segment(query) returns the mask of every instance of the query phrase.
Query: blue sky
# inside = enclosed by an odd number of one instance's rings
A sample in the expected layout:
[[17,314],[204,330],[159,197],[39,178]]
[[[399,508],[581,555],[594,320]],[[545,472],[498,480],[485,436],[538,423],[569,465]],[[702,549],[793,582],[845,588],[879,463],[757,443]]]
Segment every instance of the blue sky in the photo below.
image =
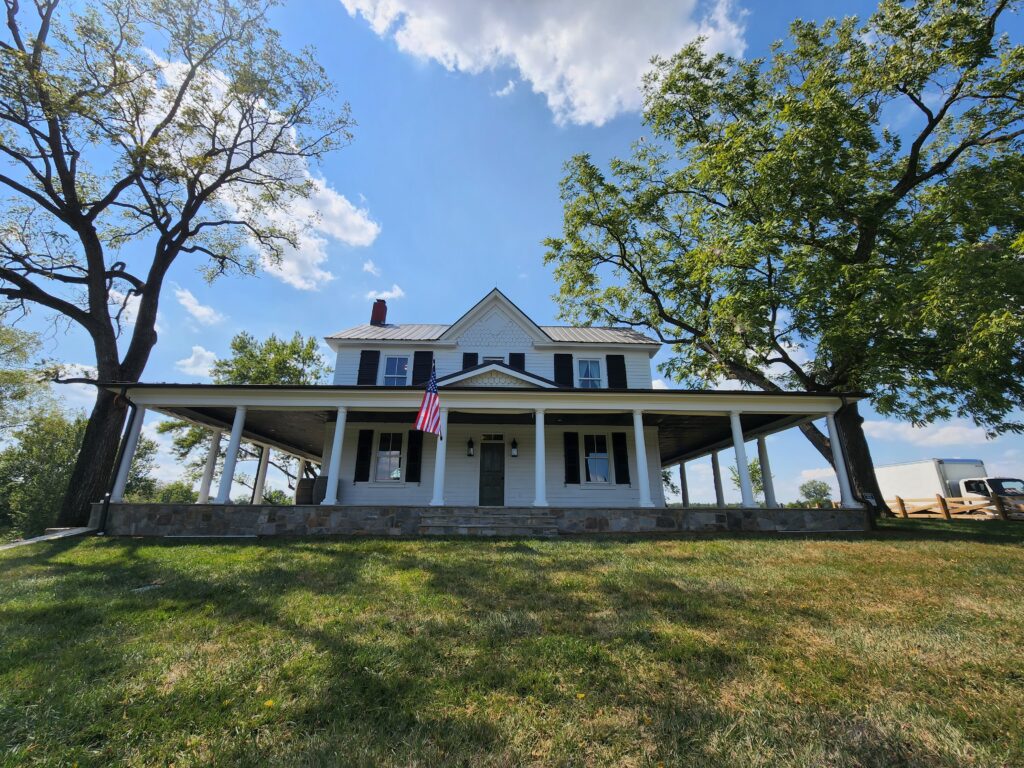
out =
[[[643,133],[637,112],[636,81],[651,53],[671,53],[700,32],[717,48],[749,57],[764,55],[793,19],[869,13],[874,4],[854,2],[756,2],[704,5],[688,0],[662,0],[656,3],[550,1],[545,4],[455,0],[293,0],[273,14],[289,48],[312,44],[357,121],[354,142],[316,169],[328,190],[317,200],[328,222],[275,274],[222,278],[209,287],[195,264],[181,258],[173,269],[160,309],[160,338],[145,376],[148,381],[207,381],[201,372],[213,356],[226,355],[230,338],[242,329],[262,338],[272,333],[322,335],[368,320],[371,293],[388,294],[392,322],[449,322],[497,285],[540,324],[557,322],[553,277],[543,263],[542,238],[560,233],[562,212],[557,190],[563,164],[573,153],[588,152],[600,161],[622,153]],[[983,458],[994,473],[1024,475],[1024,438],[1006,437],[987,442],[979,429],[963,421],[916,430],[868,413],[868,428],[876,464],[937,456]],[[802,479],[829,475],[824,462],[796,431],[770,440],[779,498],[794,499]],[[91,348],[83,333],[49,333],[47,353],[68,362],[89,363]],[[708,462],[694,462],[689,480],[696,500],[713,498]],[[65,397],[70,407],[86,406],[88,394],[76,389]],[[175,477],[177,469],[162,452],[161,478]],[[388,9],[405,9],[408,15],[389,19]]]

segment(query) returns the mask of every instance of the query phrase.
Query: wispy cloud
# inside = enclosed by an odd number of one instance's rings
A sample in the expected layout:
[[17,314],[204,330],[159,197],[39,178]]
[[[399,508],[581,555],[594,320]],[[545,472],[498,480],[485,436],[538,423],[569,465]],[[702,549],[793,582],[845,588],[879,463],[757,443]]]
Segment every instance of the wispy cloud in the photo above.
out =
[[405,293],[401,287],[394,283],[389,291],[371,291],[366,294],[366,299],[370,300],[383,299],[388,300],[401,298],[405,296]]
[[218,323],[225,319],[223,315],[210,306],[204,305],[188,290],[180,287],[175,287],[174,293],[180,305],[187,311],[190,316],[202,325],[213,325]]
[[378,277],[381,275],[381,271],[377,265],[372,260],[368,260],[363,263],[362,267],[362,271],[371,275]]
[[506,97],[512,94],[516,88],[516,82],[510,79],[505,86],[500,89],[493,92],[493,95],[500,98]]
[[961,420],[943,424],[936,424],[920,427],[905,423],[876,420],[864,421],[863,428],[865,434],[874,439],[906,443],[921,446],[981,445],[988,442],[984,429]]
[[192,346],[191,355],[184,359],[176,361],[175,365],[178,369],[187,374],[200,377],[208,377],[213,364],[216,360],[215,354],[199,345]]

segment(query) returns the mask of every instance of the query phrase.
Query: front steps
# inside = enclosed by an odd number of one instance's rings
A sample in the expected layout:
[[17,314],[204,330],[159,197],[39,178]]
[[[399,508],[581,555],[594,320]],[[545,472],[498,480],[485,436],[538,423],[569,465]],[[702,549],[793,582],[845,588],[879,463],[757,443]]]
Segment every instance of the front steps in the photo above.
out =
[[440,511],[423,514],[417,532],[422,535],[433,536],[524,537],[555,537],[559,534],[556,521],[549,512],[531,509],[473,509]]

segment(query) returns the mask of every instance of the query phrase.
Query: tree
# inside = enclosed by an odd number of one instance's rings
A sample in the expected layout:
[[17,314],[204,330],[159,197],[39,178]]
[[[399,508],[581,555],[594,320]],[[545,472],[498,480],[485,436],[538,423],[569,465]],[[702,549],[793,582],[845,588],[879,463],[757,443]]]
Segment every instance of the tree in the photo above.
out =
[[[231,356],[215,361],[211,368],[211,378],[215,384],[268,384],[301,386],[322,383],[330,372],[328,363],[320,353],[316,337],[303,338],[298,331],[287,341],[272,334],[262,343],[249,333],[243,332],[234,337],[230,344]],[[196,478],[204,469],[209,442],[209,431],[181,421],[165,421],[156,426],[159,433],[173,435],[172,450],[175,456],[187,466],[191,475]],[[272,452],[270,463],[281,471],[291,481],[297,473],[291,461],[274,460]],[[259,458],[259,448],[242,444],[239,453],[240,461]],[[252,488],[253,479],[237,473],[234,481]],[[220,456],[223,460],[225,447],[222,443]]]
[[46,386],[42,381],[38,371],[34,369],[32,362],[40,347],[40,342],[37,334],[15,328],[3,323],[0,311],[0,431],[6,431],[23,424],[31,411],[48,407],[50,398]]
[[800,485],[799,490],[801,496],[801,500],[815,507],[829,507],[832,505],[831,496],[831,489],[827,482],[820,480],[810,480]]
[[[285,247],[296,246],[304,221],[279,214],[283,206],[314,193],[319,185],[308,165],[350,138],[348,106],[332,107],[334,88],[309,48],[293,54],[283,48],[266,15],[275,0],[116,0],[70,7],[58,0],[6,1],[5,35],[0,40],[0,153],[9,162],[0,169],[0,186],[9,194],[0,221],[0,296],[28,308],[40,308],[86,331],[92,343],[100,382],[134,382],[140,379],[157,338],[155,324],[159,300],[170,268],[183,256],[210,279],[229,271],[251,273],[258,262],[279,262]],[[110,477],[127,406],[117,395],[100,387],[60,516],[63,524],[82,523]]]
[[670,495],[681,494],[681,489],[677,482],[676,482],[670,469],[664,467],[661,471],[661,477],[664,490],[666,496]]
[[[5,521],[27,535],[40,533],[47,527],[53,525],[70,481],[87,427],[87,420],[82,414],[69,418],[55,409],[34,412],[23,427],[13,432],[13,443],[0,452],[0,521]],[[157,446],[154,441],[141,435],[129,475],[125,493],[131,495],[150,492],[154,482],[149,475],[153,468]]]
[[128,503],[182,504],[193,504],[197,501],[198,495],[193,489],[191,483],[181,480],[169,482],[154,481],[144,487],[134,489],[130,492],[126,491],[125,498]]
[[[668,59],[656,59],[644,83],[644,119],[649,129],[628,158],[611,160],[606,174],[585,154],[571,159],[562,186],[564,226],[563,236],[547,240],[547,262],[555,265],[564,317],[647,328],[673,349],[663,371],[690,386],[711,386],[725,378],[762,391],[868,392],[877,411],[919,424],[956,415],[972,418],[993,432],[1024,429],[1012,413],[1024,403],[1024,162],[1024,50],[998,31],[1003,18],[1018,5],[1004,0],[917,0],[909,4],[885,0],[869,21],[793,22],[789,43],[775,46],[770,58],[747,61],[704,53],[698,41]],[[856,494],[881,499],[856,404],[849,403],[836,413]],[[809,423],[801,429],[825,460],[832,461],[828,438]]]
[[[752,491],[755,497],[764,497],[764,481],[759,461],[751,459],[748,463],[748,471],[751,483]],[[741,485],[738,471],[736,467],[730,465],[729,469],[732,484],[737,490],[741,490]]]

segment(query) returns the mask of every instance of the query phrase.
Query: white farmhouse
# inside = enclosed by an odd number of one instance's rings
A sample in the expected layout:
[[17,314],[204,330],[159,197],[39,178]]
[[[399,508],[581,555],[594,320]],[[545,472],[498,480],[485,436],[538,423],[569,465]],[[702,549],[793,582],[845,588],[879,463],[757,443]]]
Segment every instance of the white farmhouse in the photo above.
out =
[[[98,504],[94,520],[114,533],[151,534],[184,533],[551,533],[710,530],[848,530],[864,526],[852,494],[832,414],[843,404],[842,395],[652,389],[651,361],[661,344],[629,328],[538,326],[496,288],[452,324],[392,324],[383,299],[373,305],[370,322],[325,337],[338,359],[332,384],[305,387],[153,384],[111,384],[135,405],[108,511]],[[128,467],[147,409],[210,428],[210,453],[196,505],[139,505],[122,503]],[[842,497],[840,510],[781,510],[775,500],[765,436],[823,416],[827,419]],[[297,485],[293,508],[261,505],[269,448],[298,457],[304,478]],[[241,441],[264,445],[253,505],[233,505],[229,499]],[[688,509],[684,463],[711,454],[718,500],[715,508]],[[412,428],[432,367],[437,373],[443,440]],[[733,450],[740,472],[743,505],[730,508],[724,503],[718,451]],[[753,440],[766,482],[764,506],[756,503],[747,474],[747,443]],[[666,509],[661,469],[679,465],[684,507]],[[226,456],[214,491],[222,434],[228,435]]]

